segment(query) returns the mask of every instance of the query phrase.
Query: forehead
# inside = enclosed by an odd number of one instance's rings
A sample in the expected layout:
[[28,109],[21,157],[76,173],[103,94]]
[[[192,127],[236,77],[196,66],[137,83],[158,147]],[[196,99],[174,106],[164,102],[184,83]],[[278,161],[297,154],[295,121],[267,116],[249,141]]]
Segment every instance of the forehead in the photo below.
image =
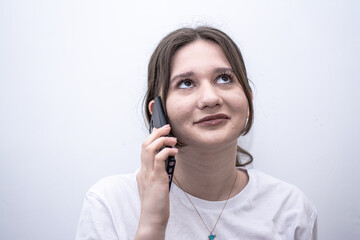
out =
[[171,71],[171,76],[185,72],[190,71],[204,71],[209,70],[214,68],[225,67],[230,68],[230,65],[225,56],[220,46],[213,42],[205,40],[197,40],[179,49],[174,55],[172,60]]

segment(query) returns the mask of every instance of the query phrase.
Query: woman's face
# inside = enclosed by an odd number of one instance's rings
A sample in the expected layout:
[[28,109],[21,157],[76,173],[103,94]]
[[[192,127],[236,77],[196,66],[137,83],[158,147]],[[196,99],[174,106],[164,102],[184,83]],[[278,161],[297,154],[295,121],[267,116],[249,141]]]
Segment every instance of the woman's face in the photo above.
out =
[[249,112],[247,99],[239,82],[232,71],[231,67],[220,47],[213,42],[201,40],[198,40],[183,47],[176,52],[172,60],[170,83],[166,104],[167,111],[172,129],[172,133],[184,144],[194,146],[210,147],[220,146],[217,144],[237,144],[237,140],[245,126],[245,122]]

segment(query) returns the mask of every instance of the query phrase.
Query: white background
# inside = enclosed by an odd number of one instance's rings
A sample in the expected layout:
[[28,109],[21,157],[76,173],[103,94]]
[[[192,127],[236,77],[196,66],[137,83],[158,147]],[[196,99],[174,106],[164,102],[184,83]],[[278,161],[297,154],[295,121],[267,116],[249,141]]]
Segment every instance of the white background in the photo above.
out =
[[254,82],[255,124],[250,134],[240,142],[254,155],[254,167],[301,188],[318,208],[319,239],[333,240],[342,239],[360,239],[360,195],[359,191],[360,149],[359,73],[360,51],[360,1],[223,1],[197,1],[193,0],[171,1],[10,1],[0,0],[0,239],[44,239],[61,240],[74,238],[83,198],[88,188],[101,178],[108,175],[131,172],[139,167],[140,146],[147,132],[142,116],[142,97],[146,88],[147,64],[153,50],[163,36],[178,27],[208,24],[224,30],[237,42],[243,54],[250,79]]

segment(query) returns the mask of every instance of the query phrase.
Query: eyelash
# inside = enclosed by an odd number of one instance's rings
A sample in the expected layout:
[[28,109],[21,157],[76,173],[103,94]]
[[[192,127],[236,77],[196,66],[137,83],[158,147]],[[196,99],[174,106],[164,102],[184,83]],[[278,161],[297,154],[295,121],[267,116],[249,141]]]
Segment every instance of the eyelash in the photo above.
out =
[[[227,77],[229,80],[229,82],[225,84],[229,84],[232,83],[234,78],[234,74],[232,72],[228,73],[229,72],[224,72],[220,74],[215,78],[215,82],[216,81],[220,78],[223,77]],[[194,81],[192,79],[187,78],[179,80],[177,84],[176,83],[176,87],[181,89],[180,86],[181,84],[185,82],[189,82],[193,84],[194,84]],[[184,88],[182,89],[186,89],[188,88]]]
[[218,76],[217,76],[216,80],[220,78],[220,77],[224,77],[224,76],[228,78],[229,79],[229,83],[233,83],[232,82],[234,78],[234,74],[232,72],[228,73],[225,72],[223,73]]

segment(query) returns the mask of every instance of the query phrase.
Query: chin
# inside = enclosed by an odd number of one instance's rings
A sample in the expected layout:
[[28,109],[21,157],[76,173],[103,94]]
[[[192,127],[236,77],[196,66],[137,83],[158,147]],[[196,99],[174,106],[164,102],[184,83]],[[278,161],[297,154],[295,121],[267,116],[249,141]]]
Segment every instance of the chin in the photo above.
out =
[[220,147],[223,147],[229,144],[231,145],[233,144],[237,145],[237,141],[240,136],[240,134],[223,135],[223,134],[202,134],[197,135],[192,134],[193,137],[189,137],[179,138],[179,141],[183,143],[187,146],[195,146],[199,148],[203,148],[216,149]]
[[240,136],[243,129],[240,125],[229,124],[216,128],[208,128],[188,126],[179,128],[173,128],[173,133],[178,139],[178,141],[188,146],[195,146],[205,148],[212,148],[216,149],[222,146],[235,143],[237,146],[237,141]]

